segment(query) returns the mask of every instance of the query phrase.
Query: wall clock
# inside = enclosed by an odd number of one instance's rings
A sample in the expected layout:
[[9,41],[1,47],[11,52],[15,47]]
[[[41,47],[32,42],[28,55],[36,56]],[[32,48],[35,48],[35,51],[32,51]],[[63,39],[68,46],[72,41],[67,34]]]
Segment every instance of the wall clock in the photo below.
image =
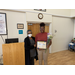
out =
[[39,19],[43,19],[43,14],[41,13],[39,13],[38,16]]

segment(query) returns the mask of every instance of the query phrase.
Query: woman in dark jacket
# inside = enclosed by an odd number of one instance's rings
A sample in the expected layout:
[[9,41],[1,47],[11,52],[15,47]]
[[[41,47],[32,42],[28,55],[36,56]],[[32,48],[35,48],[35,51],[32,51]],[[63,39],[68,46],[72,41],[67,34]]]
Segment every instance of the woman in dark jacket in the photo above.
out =
[[30,30],[27,31],[27,36],[24,40],[25,45],[24,43],[25,51],[25,64],[28,65],[34,65],[34,59],[35,57],[37,61],[38,60],[36,47],[35,40],[34,36],[33,38],[32,35],[32,31]]

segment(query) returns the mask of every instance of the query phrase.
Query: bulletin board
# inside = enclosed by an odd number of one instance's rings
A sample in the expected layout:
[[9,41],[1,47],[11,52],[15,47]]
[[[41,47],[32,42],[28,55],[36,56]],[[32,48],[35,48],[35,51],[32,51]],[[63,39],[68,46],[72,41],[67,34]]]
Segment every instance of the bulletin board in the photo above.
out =
[[6,19],[7,21],[6,17],[6,13],[0,13],[0,35],[7,35],[7,22]]

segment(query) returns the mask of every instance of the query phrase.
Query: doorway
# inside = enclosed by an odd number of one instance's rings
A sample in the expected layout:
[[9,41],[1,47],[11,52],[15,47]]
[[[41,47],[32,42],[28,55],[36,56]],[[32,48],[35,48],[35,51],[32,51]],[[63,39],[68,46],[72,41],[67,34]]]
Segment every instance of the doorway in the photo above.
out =
[[[35,35],[39,33],[40,33],[40,23],[27,23],[28,27],[28,30],[31,30],[32,32],[33,37],[37,36]],[[49,24],[46,23],[45,28],[45,32],[49,33]]]
[[[32,31],[32,36],[35,37],[36,35],[36,34],[40,33],[40,23],[33,23],[35,22],[31,23],[33,22],[28,22],[27,25],[27,29]],[[52,34],[52,24],[50,23],[45,23],[45,32]],[[49,53],[51,53],[51,46],[49,49]]]

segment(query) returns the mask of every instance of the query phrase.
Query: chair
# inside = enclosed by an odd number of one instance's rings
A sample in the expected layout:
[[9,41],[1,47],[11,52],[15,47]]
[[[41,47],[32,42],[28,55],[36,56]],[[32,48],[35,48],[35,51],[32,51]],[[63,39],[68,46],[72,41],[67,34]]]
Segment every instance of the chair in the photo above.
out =
[[72,46],[75,45],[73,43],[69,43],[68,47],[68,51],[69,49],[73,50]]

